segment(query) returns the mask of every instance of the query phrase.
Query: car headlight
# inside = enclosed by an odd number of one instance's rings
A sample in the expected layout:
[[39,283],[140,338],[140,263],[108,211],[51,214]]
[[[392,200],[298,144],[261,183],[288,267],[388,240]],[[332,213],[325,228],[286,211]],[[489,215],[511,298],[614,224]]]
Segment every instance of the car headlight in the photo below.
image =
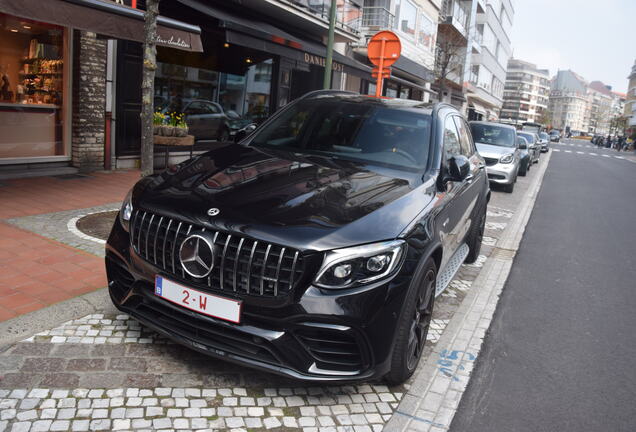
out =
[[124,200],[121,208],[119,214],[120,221],[123,227],[128,231],[129,227],[129,223],[132,215],[133,210],[132,201],[132,188],[126,196]]
[[500,162],[505,164],[510,163],[512,163],[514,159],[514,154],[510,153],[504,155],[500,158]]
[[367,245],[333,250],[326,253],[322,265],[314,282],[316,286],[329,289],[338,289],[347,288],[376,281],[394,274],[401,262],[405,242],[401,240],[395,240]]

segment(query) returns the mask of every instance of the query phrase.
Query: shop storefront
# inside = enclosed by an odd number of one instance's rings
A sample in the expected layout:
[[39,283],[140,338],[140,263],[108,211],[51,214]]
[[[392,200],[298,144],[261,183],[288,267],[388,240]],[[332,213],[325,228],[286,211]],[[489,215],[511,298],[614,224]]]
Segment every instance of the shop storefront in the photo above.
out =
[[0,162],[5,163],[33,158],[52,158],[68,156],[68,133],[66,120],[69,114],[68,105],[69,77],[69,30],[66,28],[0,13],[0,95]]
[[[0,175],[37,170],[42,167],[57,168],[77,166],[88,160],[96,161],[91,168],[103,168],[105,136],[107,38],[143,41],[143,12],[111,2],[99,0],[0,0],[0,119]],[[159,17],[157,44],[167,49],[194,52],[201,51],[200,30],[196,27]]]
[[[186,53],[164,48],[158,48],[154,103],[156,111],[163,113],[179,112],[184,114],[191,134],[195,136],[195,150],[206,150],[222,144],[225,138],[247,123],[260,123],[280,107],[308,92],[322,88],[325,65],[326,47],[320,42],[293,35],[281,29],[287,27],[285,23],[265,22],[247,9],[216,2],[193,0],[180,0],[160,4],[160,14],[199,26],[202,30],[203,53]],[[118,42],[117,53],[116,144],[117,167],[131,166],[139,155],[140,143],[140,125],[138,120],[141,107],[140,81],[141,49],[139,44]],[[332,67],[334,88],[341,88],[343,74],[353,74],[359,77],[370,77],[370,68],[335,52]],[[125,75],[125,80],[120,79],[120,74]]]

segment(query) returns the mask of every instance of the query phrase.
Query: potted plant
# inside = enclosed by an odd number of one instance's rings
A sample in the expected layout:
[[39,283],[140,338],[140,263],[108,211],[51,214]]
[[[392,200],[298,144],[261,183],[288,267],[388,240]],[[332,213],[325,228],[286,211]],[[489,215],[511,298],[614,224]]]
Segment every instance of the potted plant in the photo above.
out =
[[162,131],[162,127],[164,124],[165,120],[165,116],[163,113],[159,112],[155,112],[153,116],[153,134],[156,135],[162,135],[163,129]]
[[175,128],[175,136],[180,137],[186,137],[188,134],[188,128],[187,124],[185,120],[185,116],[184,114],[180,114],[177,116],[177,120]]

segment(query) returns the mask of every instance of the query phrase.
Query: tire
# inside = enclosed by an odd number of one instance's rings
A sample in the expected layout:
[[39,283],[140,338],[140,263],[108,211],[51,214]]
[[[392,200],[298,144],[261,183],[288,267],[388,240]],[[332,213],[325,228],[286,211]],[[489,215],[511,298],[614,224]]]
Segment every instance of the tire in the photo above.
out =
[[503,186],[503,191],[507,193],[511,193],[514,191],[515,181],[512,182],[512,183]]
[[484,234],[486,217],[486,209],[484,205],[484,209],[478,213],[475,218],[476,222],[477,223],[473,224],[467,237],[466,242],[469,248],[469,252],[465,260],[466,263],[474,263],[477,259],[479,255]]
[[523,167],[519,169],[518,175],[523,177],[524,175],[525,177],[529,169],[529,162],[526,162]]
[[222,128],[218,135],[218,139],[216,139],[220,142],[227,142],[231,139],[230,138],[229,132],[226,127]]
[[431,321],[435,298],[435,288],[437,273],[437,269],[433,259],[429,258],[424,265],[419,283],[411,284],[400,315],[396,332],[396,341],[391,360],[391,366],[389,372],[384,376],[384,380],[390,385],[400,385],[413,375],[416,369],[423,351]]

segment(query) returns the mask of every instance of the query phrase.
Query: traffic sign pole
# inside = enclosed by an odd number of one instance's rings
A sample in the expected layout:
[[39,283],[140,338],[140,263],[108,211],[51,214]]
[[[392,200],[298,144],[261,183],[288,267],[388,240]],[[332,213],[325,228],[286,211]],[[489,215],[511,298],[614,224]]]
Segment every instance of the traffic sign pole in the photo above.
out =
[[381,51],[382,55],[380,57],[379,64],[379,68],[377,80],[376,85],[376,92],[375,96],[379,98],[382,96],[383,90],[383,83],[384,61],[384,55],[386,44],[386,39],[382,37],[381,44]]

